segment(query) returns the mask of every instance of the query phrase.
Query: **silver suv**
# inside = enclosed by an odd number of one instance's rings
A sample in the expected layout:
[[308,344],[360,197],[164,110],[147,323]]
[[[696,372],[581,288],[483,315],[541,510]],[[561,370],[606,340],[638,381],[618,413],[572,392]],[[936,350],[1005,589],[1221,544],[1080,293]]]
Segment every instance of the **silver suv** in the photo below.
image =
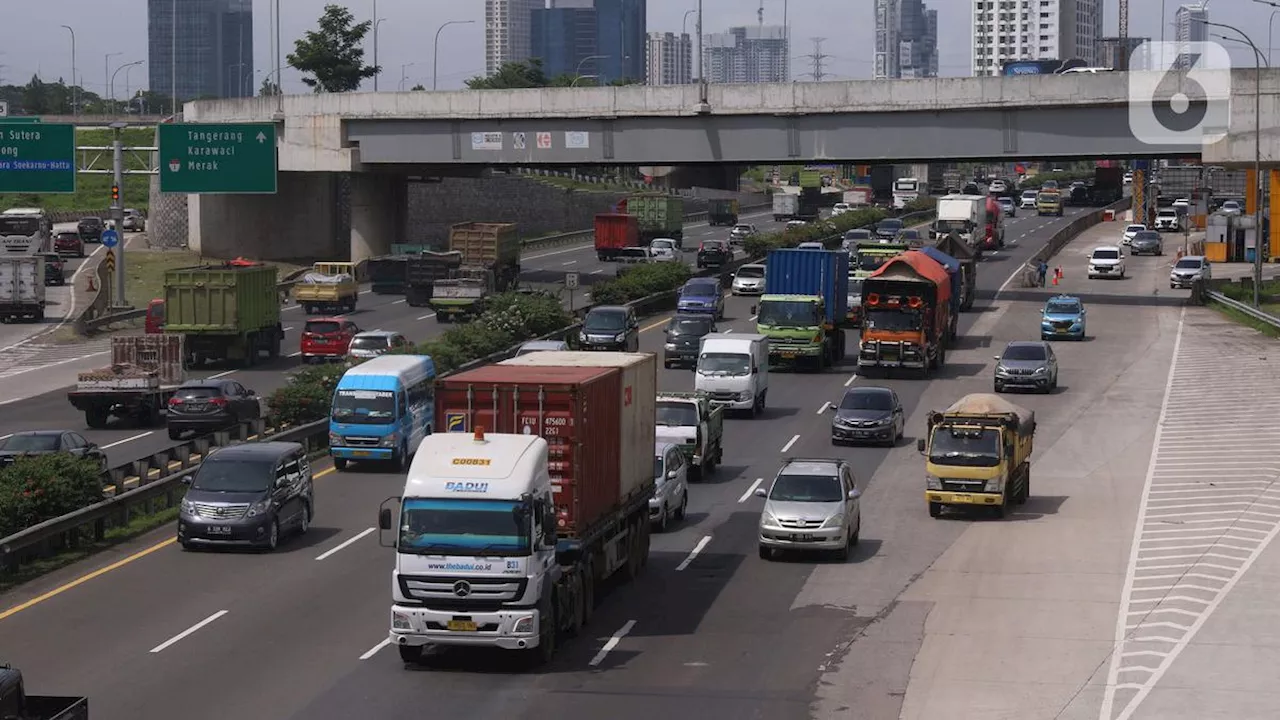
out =
[[1212,278],[1210,264],[1203,256],[1185,256],[1177,260],[1170,272],[1169,280],[1171,289],[1191,287],[1193,282],[1198,279],[1207,282]]
[[861,523],[859,490],[851,467],[846,461],[838,459],[793,459],[786,460],[768,491],[762,488],[756,490],[755,495],[766,499],[759,523],[759,554],[762,559],[771,559],[776,551],[789,550],[834,552],[842,560],[847,559],[850,548],[858,543]]
[[1046,394],[1053,392],[1058,386],[1058,366],[1056,357],[1049,343],[1042,341],[1014,341],[1007,345],[1002,355],[994,356],[997,362],[994,375],[993,388],[996,393],[1000,393],[1009,388],[1019,388],[1037,390]]

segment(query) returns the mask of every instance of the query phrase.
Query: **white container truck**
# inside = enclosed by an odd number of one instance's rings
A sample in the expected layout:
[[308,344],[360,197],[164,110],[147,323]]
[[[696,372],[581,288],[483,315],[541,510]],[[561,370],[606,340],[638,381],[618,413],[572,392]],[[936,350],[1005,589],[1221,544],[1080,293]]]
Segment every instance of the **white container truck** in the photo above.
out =
[[46,291],[44,258],[40,255],[15,255],[0,256],[0,321],[9,322],[18,320],[35,323],[43,322],[46,303]]
[[986,196],[953,194],[938,199],[936,218],[930,226],[930,237],[935,240],[952,232],[958,233],[961,239],[973,247],[974,232],[985,227],[985,214]]
[[772,214],[775,222],[779,222],[796,218],[799,212],[800,198],[798,194],[794,194],[782,192],[774,192],[772,196]]

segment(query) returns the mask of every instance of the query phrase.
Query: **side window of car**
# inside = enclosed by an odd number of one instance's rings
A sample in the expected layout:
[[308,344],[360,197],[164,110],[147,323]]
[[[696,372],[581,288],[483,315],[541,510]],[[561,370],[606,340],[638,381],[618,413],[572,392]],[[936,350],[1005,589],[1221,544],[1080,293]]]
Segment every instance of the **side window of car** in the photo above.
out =
[[299,472],[303,480],[307,480],[311,479],[312,473],[308,458],[305,453],[300,453],[296,456]]

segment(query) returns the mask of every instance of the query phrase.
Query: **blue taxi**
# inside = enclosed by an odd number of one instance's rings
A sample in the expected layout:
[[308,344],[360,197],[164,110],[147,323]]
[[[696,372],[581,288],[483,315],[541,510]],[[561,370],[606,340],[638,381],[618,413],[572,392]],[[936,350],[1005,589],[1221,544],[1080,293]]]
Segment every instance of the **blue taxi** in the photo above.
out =
[[1080,298],[1066,295],[1058,295],[1047,300],[1042,314],[1041,339],[1046,340],[1058,338],[1084,340],[1086,331],[1086,310]]

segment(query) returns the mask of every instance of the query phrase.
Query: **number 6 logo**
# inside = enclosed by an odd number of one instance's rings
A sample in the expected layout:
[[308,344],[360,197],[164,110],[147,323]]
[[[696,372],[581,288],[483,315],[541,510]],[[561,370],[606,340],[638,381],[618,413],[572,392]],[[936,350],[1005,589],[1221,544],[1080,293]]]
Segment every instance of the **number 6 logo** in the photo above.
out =
[[1130,129],[1136,139],[1149,145],[1177,145],[1198,146],[1214,143],[1226,137],[1231,119],[1231,62],[1227,49],[1217,42],[1146,42],[1134,51],[1132,56],[1136,65],[1142,59],[1146,60],[1146,69],[1129,73],[1128,112]]

